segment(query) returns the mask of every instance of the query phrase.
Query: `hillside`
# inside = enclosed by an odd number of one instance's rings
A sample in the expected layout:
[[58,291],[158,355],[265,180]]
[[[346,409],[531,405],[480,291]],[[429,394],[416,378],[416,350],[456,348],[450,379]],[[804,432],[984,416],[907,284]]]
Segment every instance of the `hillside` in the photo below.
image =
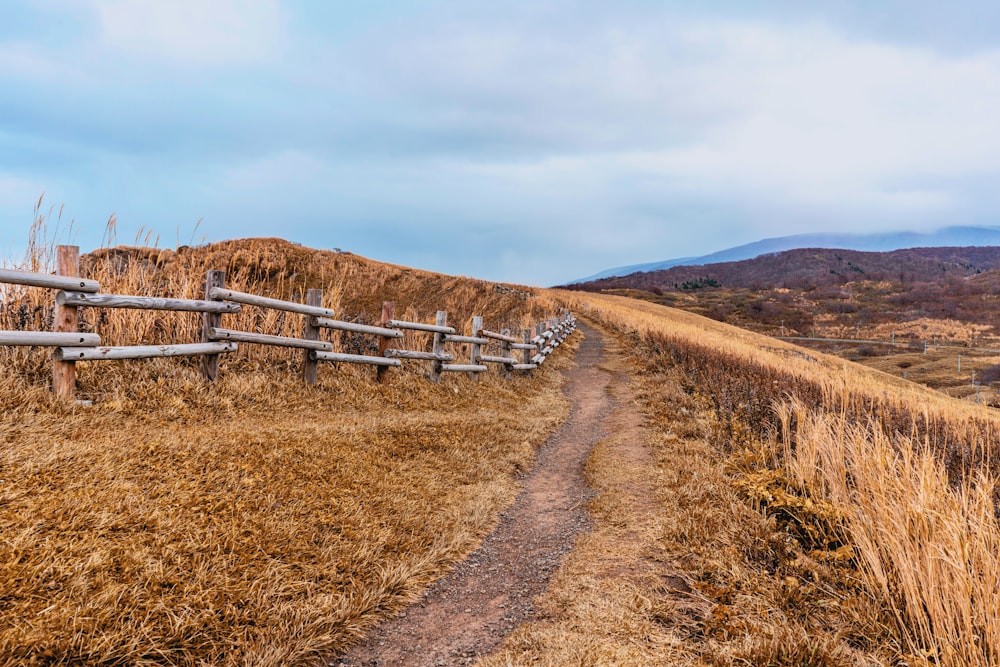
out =
[[686,267],[599,281],[571,289],[601,290],[683,309],[747,329],[775,336],[840,339],[846,342],[804,340],[800,343],[922,383],[956,396],[1000,406],[1000,393],[995,382],[1000,376],[995,350],[1000,349],[1000,269],[996,268],[998,248],[921,248],[882,253],[866,253],[836,250],[794,250],[752,260],[699,267]]
[[[81,257],[81,274],[98,279],[109,293],[196,299],[204,298],[204,276],[208,270],[225,270],[227,287],[274,298],[301,301],[307,288],[323,289],[323,305],[336,311],[338,318],[365,324],[378,323],[383,300],[395,302],[397,318],[433,321],[436,310],[448,310],[450,322],[460,328],[468,325],[471,315],[480,315],[490,327],[518,329],[547,315],[550,304],[543,299],[523,297],[530,293],[526,288],[440,274],[380,262],[352,254],[307,248],[277,238],[231,240],[197,247],[182,246],[176,250],[138,247],[103,248]],[[80,330],[100,333],[108,345],[154,345],[199,340],[199,315],[179,313],[167,318],[156,312],[125,310],[103,311],[82,309]],[[0,329],[49,329],[53,314],[52,294],[40,289],[14,290],[17,306],[0,309]],[[301,320],[278,312],[251,308],[227,320],[233,328],[294,337],[301,335]],[[29,373],[29,382],[42,382],[48,373],[48,355],[44,350],[0,349],[0,355],[14,355],[16,362],[6,366],[17,373]],[[295,359],[291,351],[258,346],[245,346],[222,363],[269,360]],[[340,351],[366,353],[374,350],[374,338],[338,333],[332,336]],[[29,265],[33,270],[52,271],[54,249],[40,242],[32,248]],[[186,364],[183,360],[160,363],[167,369]],[[87,373],[81,375],[84,393],[89,390]]]
[[[311,664],[348,644],[378,619],[399,608],[474,547],[517,493],[516,473],[531,466],[535,450],[565,415],[565,401],[558,391],[560,361],[505,382],[495,369],[474,382],[463,373],[449,373],[438,385],[426,381],[427,361],[389,370],[384,384],[376,384],[371,367],[325,364],[312,387],[300,380],[301,350],[244,345],[223,361],[218,381],[209,385],[189,359],[79,363],[78,395],[94,405],[57,401],[50,395],[51,355],[44,348],[0,348],[0,582],[0,665],[53,664]],[[83,258],[82,274],[99,278],[106,293],[201,298],[207,269],[224,269],[231,288],[284,299],[297,298],[305,288],[320,287],[340,318],[376,322],[382,300],[396,300],[398,316],[433,323],[435,310],[445,309],[458,330],[467,332],[471,314],[482,314],[490,327],[516,326],[550,313],[554,303],[542,294],[526,299],[484,281],[434,274],[349,255],[303,248],[277,239],[250,239],[172,250],[141,248],[106,248]],[[159,343],[198,340],[199,313],[83,309],[83,326],[112,344]],[[11,288],[1,291],[0,329],[47,329],[51,326],[53,293],[36,288]],[[228,321],[247,331],[300,336],[301,318],[249,306]],[[335,350],[364,351],[370,337],[333,334]],[[37,246],[27,268],[45,271],[50,265],[51,247]],[[405,342],[427,345],[429,337],[412,331]]]
[[690,266],[740,261],[789,250],[807,248],[828,248],[861,251],[884,252],[907,248],[924,247],[952,247],[1000,245],[1000,227],[951,226],[927,233],[911,232],[891,232],[864,234],[838,233],[812,233],[770,238],[696,257],[686,257],[613,268],[572,282],[583,283],[605,278],[629,275],[633,273],[658,271],[681,265]]
[[[374,323],[377,304],[392,298],[411,319],[427,322],[443,307],[464,332],[472,312],[515,327],[566,306],[588,322],[541,369],[506,380],[494,370],[475,381],[462,372],[430,384],[420,363],[393,370],[377,385],[369,368],[325,365],[315,386],[303,385],[296,373],[301,351],[256,348],[226,360],[216,384],[206,383],[192,361],[95,362],[80,372],[80,391],[93,405],[54,400],[47,390],[48,356],[37,350],[3,348],[0,411],[0,665],[57,664],[312,665],[335,660],[390,615],[428,608],[432,583],[455,571],[488,599],[446,594],[452,614],[432,619],[444,638],[460,637],[475,620],[496,649],[450,651],[430,664],[479,664],[859,665],[896,664],[987,667],[1000,661],[1000,627],[993,603],[1000,585],[1000,532],[996,524],[999,420],[996,411],[830,355],[645,300],[584,291],[511,289],[257,238],[176,250],[106,248],[84,259],[84,273],[99,277],[107,292],[199,297],[207,269],[225,268],[230,287],[288,299],[318,285],[339,316]],[[510,540],[506,552],[530,551],[536,541],[555,540],[550,554],[512,579],[472,553],[535,497],[568,514],[571,531],[544,514],[530,519],[531,541]],[[193,338],[198,316],[117,311],[83,322],[114,343]],[[33,288],[3,291],[2,327],[48,325],[50,297]],[[298,334],[300,318],[274,317],[255,307],[231,316],[245,330]],[[953,283],[989,290],[1000,273],[974,266],[954,271]],[[703,288],[644,297],[757,294],[745,288]],[[427,664],[427,646],[403,638],[402,664]],[[576,481],[551,483],[546,465],[558,460]],[[885,302],[878,282],[861,280],[873,297]],[[504,602],[512,589],[522,596],[515,611]],[[364,344],[340,335],[338,350]],[[43,251],[31,268],[47,267]]]
[[809,289],[821,286],[838,285],[858,280],[910,282],[939,282],[943,279],[968,276],[1000,267],[1000,247],[971,247],[952,247],[914,248],[885,252],[869,252],[819,248],[790,250],[746,260],[691,266],[678,266],[664,270],[637,273],[566,286],[570,289],[593,291],[620,289],[637,289],[649,291],[689,290],[704,287],[745,288],[758,290],[773,288]]
[[[660,305],[602,294],[563,292],[568,306],[617,332],[645,419],[626,427],[623,435],[645,444],[623,456],[621,439],[612,435],[590,465],[591,474],[606,485],[595,504],[600,534],[582,546],[592,560],[578,561],[544,601],[547,617],[511,637],[505,653],[488,665],[539,663],[555,653],[569,663],[584,650],[613,664],[730,665],[859,665],[896,664],[988,667],[1000,661],[1000,624],[993,604],[1000,581],[1000,528],[996,522],[998,413],[837,358]],[[617,560],[625,553],[635,553],[630,567]]]

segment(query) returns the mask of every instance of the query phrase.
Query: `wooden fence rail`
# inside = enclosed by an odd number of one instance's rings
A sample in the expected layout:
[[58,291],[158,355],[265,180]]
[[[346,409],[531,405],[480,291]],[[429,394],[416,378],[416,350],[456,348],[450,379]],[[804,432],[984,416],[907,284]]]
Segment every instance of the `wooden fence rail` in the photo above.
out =
[[224,300],[249,305],[318,317],[333,318],[334,310],[315,306],[265,297],[216,287],[212,287],[208,292],[211,299]]
[[67,347],[98,346],[101,342],[99,334],[85,333],[59,332],[13,331],[2,330],[0,334],[0,346],[63,346]]
[[200,343],[171,345],[83,347],[60,347],[55,349],[55,357],[60,361],[69,361],[128,360],[227,353],[236,351],[237,347],[235,343],[228,342],[218,343]]
[[236,313],[241,311],[240,304],[213,301],[102,294],[91,294],[80,292],[59,291],[56,296],[56,303],[60,305],[82,307],[136,309],[174,311],[222,313]]
[[[520,341],[507,330],[496,332],[484,329],[482,316],[472,317],[471,335],[463,335],[447,323],[447,311],[437,311],[434,324],[394,319],[394,303],[384,302],[379,326],[336,320],[333,309],[322,307],[322,290],[308,289],[305,304],[226,289],[224,272],[211,270],[206,274],[204,299],[180,299],[161,297],[101,294],[99,282],[79,277],[79,249],[70,245],[57,247],[58,270],[56,275],[0,269],[0,283],[56,289],[53,331],[0,331],[0,346],[40,346],[53,348],[53,392],[62,397],[71,398],[75,390],[75,361],[128,360],[199,355],[202,374],[209,382],[217,379],[220,355],[235,352],[241,343],[303,349],[302,379],[308,384],[316,383],[318,362],[364,364],[376,366],[376,379],[381,382],[387,369],[401,366],[403,361],[431,361],[429,380],[437,382],[444,372],[466,372],[474,381],[492,364],[498,364],[504,377],[509,379],[514,371],[534,371],[576,327],[576,319],[567,311],[522,333]],[[77,309],[82,307],[198,312],[202,313],[201,342],[158,345],[102,346],[99,334],[79,332]],[[223,328],[222,316],[241,312],[244,305],[303,315],[303,335],[299,338]],[[322,329],[376,336],[378,355],[334,353],[332,342],[320,340]],[[394,349],[390,343],[403,338],[405,330],[434,335],[429,350]],[[469,345],[469,363],[455,363],[455,355],[445,350],[448,344]],[[483,354],[483,349],[498,344],[501,354]],[[520,364],[513,354],[514,350],[522,352]]]
[[13,284],[63,290],[71,290],[94,293],[98,292],[100,287],[97,281],[73,277],[28,272],[8,269],[0,269],[0,283]]

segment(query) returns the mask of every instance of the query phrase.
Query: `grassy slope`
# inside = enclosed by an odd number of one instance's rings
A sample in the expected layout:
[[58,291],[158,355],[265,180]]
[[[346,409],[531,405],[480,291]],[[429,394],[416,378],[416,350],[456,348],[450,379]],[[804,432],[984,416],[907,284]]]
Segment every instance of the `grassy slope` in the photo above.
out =
[[[657,463],[632,477],[657,480],[662,513],[677,521],[660,525],[636,516],[636,525],[653,526],[652,546],[674,552],[667,568],[681,566],[707,608],[692,620],[661,587],[617,589],[610,581],[583,598],[569,592],[578,582],[558,586],[544,604],[554,605],[557,629],[587,632],[587,640],[570,645],[576,660],[581,648],[647,651],[646,663],[814,665],[891,663],[917,665],[991,665],[1000,660],[1000,624],[995,613],[1000,582],[1000,531],[996,519],[997,414],[875,371],[676,310],[618,297],[561,293],[571,307],[613,328],[629,351],[647,420],[647,446]],[[546,665],[537,641],[548,629],[529,628],[508,645],[508,655],[531,656]],[[631,619],[612,642],[601,644],[595,609],[609,618]],[[612,531],[623,519],[607,512],[620,488],[595,506],[601,532]],[[616,477],[612,466],[590,463],[598,485]],[[731,502],[734,492],[759,512],[749,517]],[[587,612],[575,618],[566,614],[566,597],[577,606]],[[700,423],[685,428],[686,413],[698,414]],[[695,518],[693,529],[677,530]],[[678,471],[697,471],[693,480]]]
[[612,388],[621,405],[611,418],[614,434],[595,447],[586,465],[588,479],[599,495],[590,503],[594,529],[580,538],[548,591],[537,601],[541,618],[516,630],[482,667],[516,664],[559,665],[768,665],[773,667],[886,664],[897,653],[880,607],[871,603],[852,568],[830,551],[810,551],[786,524],[754,508],[741,490],[746,464],[715,440],[717,422],[709,403],[685,389],[685,379],[678,369],[648,364],[625,337],[610,332],[609,340],[618,343],[604,369],[618,377]]
[[[450,373],[439,386],[427,383],[421,363],[390,372],[387,385],[375,385],[371,368],[322,366],[319,385],[305,388],[297,377],[300,352],[246,347],[238,356],[225,360],[218,386],[205,386],[191,361],[175,360],[94,364],[81,370],[81,395],[98,400],[92,409],[52,402],[45,385],[48,368],[44,353],[4,350],[0,407],[0,664],[19,665],[44,662],[309,665],[317,656],[342,647],[370,624],[402,604],[472,548],[516,492],[515,474],[529,466],[535,448],[565,415],[557,358],[539,372],[504,383],[494,369],[478,383]],[[84,260],[84,274],[100,278],[106,292],[195,297],[206,268],[225,268],[233,288],[289,299],[306,287],[322,287],[340,316],[372,322],[383,299],[396,299],[398,315],[428,322],[437,308],[447,309],[460,329],[475,312],[493,326],[516,326],[548,311],[545,298],[525,300],[495,292],[489,283],[437,275],[274,241],[250,240],[171,252],[154,250],[104,251]],[[116,344],[196,339],[197,316],[118,311],[99,319],[89,312],[85,324]],[[302,320],[247,308],[229,325],[296,336]],[[1,317],[25,315],[27,327],[44,325],[52,294],[24,289]],[[339,348],[352,350],[365,342],[335,336]]]
[[[553,391],[559,380],[550,366],[528,381],[469,383],[464,377],[429,386],[414,372],[394,373],[388,386],[373,385],[367,369],[322,369],[320,386],[307,390],[294,382],[295,355],[250,350],[227,362],[219,391],[208,391],[185,362],[95,366],[83,372],[83,391],[101,400],[99,409],[69,408],[49,402],[43,388],[44,361],[19,352],[4,359],[17,373],[2,389],[0,519],[1,649],[10,665],[51,659],[278,664],[304,662],[346,642],[469,549],[513,493],[511,473],[528,465],[533,447],[558,422],[566,408]],[[321,284],[343,314],[364,312],[370,322],[381,299],[395,297],[414,319],[426,319],[441,305],[462,316],[511,310],[528,320],[556,298],[615,329],[634,356],[654,469],[616,465],[613,440],[595,451],[588,474],[605,493],[594,509],[606,528],[634,522],[660,557],[682,557],[700,598],[692,609],[639,576],[612,585],[600,578],[584,592],[555,588],[557,615],[579,602],[588,617],[571,619],[568,657],[584,663],[596,655],[610,618],[623,665],[634,657],[725,664],[830,664],[884,660],[940,665],[991,664],[1000,659],[995,592],[1000,589],[994,484],[975,475],[993,470],[997,420],[993,413],[887,375],[672,309],[601,295],[549,292],[516,304],[479,282],[430,276],[345,256],[304,251],[300,262],[289,263],[262,245],[235,245],[179,252],[186,262],[118,265],[119,291],[195,296],[203,270],[225,259],[232,286],[287,297],[298,287]],[[121,343],[194,332],[197,322],[167,332],[140,318],[93,322]],[[630,517],[617,497],[622,485],[655,485],[657,507]],[[526,628],[506,649],[542,660],[555,644]],[[596,532],[590,545],[600,554],[626,554],[621,534]],[[293,331],[296,324],[246,312],[242,326]],[[650,645],[671,623],[682,635]],[[349,295],[392,285],[360,302]]]
[[894,339],[898,346],[871,344],[808,342],[807,346],[921,383],[956,397],[1000,407],[1000,366],[995,351],[1000,348],[1000,337],[996,325],[997,300],[1000,293],[1000,271],[992,270],[962,280],[944,274],[938,281],[914,282],[858,280],[816,288],[780,288],[756,289],[733,287],[655,292],[617,289],[614,293],[682,309],[771,336],[809,336],[889,342]]

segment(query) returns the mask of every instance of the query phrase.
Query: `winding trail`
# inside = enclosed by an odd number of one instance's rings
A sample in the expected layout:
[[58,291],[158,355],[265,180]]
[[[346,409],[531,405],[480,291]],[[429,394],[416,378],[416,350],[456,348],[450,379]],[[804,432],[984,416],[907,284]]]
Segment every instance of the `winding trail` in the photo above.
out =
[[363,642],[330,664],[356,667],[465,665],[490,652],[518,625],[535,617],[531,599],[543,591],[573,544],[574,537],[588,526],[585,502],[594,494],[584,479],[583,465],[593,445],[609,435],[606,423],[615,403],[608,390],[612,374],[597,367],[606,360],[602,333],[582,322],[578,325],[585,336],[576,355],[576,366],[567,372],[564,390],[572,405],[568,419],[540,448],[536,465],[523,482],[523,487],[514,504],[501,515],[497,528],[486,538],[481,546],[451,572],[428,589],[423,598],[375,630]]

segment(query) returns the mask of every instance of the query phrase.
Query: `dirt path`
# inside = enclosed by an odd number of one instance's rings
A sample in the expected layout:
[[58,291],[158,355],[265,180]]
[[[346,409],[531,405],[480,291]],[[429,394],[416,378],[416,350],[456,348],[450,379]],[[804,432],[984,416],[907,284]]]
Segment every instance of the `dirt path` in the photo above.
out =
[[573,403],[568,419],[539,450],[537,465],[525,479],[521,493],[480,548],[428,590],[421,600],[370,634],[367,640],[331,663],[335,665],[373,666],[394,665],[468,665],[497,646],[513,628],[535,617],[531,599],[543,591],[573,543],[574,537],[587,526],[588,518],[585,503],[593,494],[584,480],[583,465],[593,445],[608,435],[606,421],[614,402],[607,389],[613,377],[597,367],[605,361],[603,337],[597,330],[579,323],[585,337],[576,356],[577,366],[568,372],[564,391]]

